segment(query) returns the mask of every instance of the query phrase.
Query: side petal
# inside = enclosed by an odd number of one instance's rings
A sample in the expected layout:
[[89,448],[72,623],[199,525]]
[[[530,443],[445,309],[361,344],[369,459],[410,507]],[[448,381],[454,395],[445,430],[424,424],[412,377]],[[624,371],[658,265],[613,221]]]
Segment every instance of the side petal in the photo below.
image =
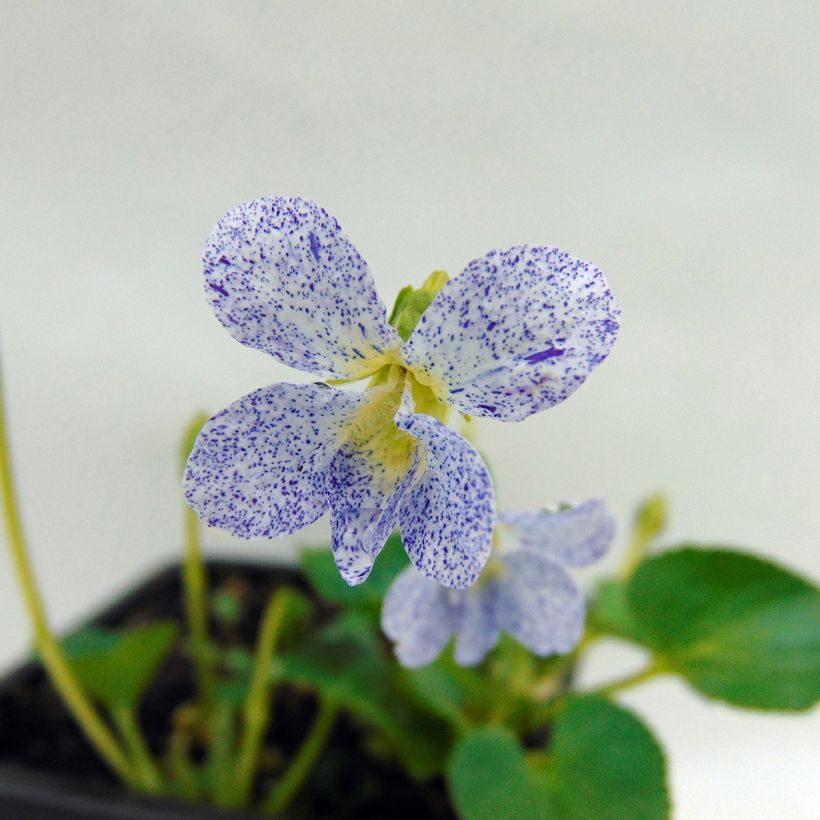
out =
[[396,424],[423,443],[421,475],[402,499],[399,511],[399,524],[403,540],[409,556],[418,570],[447,587],[461,590],[472,585],[488,559],[495,520],[493,487],[487,468],[479,455],[463,437],[430,416],[406,412],[403,408],[396,416]]
[[395,652],[400,662],[407,667],[417,667],[425,665],[436,659],[447,643],[455,628],[454,610],[448,597],[449,592],[431,580],[421,575],[412,567],[408,567],[397,576],[385,597],[381,617],[382,630],[395,644]]
[[465,414],[490,417],[505,421],[517,421],[566,399],[608,355],[618,332],[619,309],[599,268],[552,247],[520,246],[490,253],[470,263],[462,273],[445,284],[416,327],[402,355],[409,366],[425,374],[438,398]]
[[200,432],[187,463],[183,484],[186,498],[195,511],[210,526],[221,527],[240,537],[272,537],[295,532],[319,518],[327,508],[322,483],[324,473],[342,437],[352,422],[362,401],[362,395],[320,385],[274,384],[243,397],[209,420]]
[[499,637],[499,629],[497,619],[497,584],[494,580],[465,591],[461,595],[460,606],[458,610],[458,625],[454,655],[456,662],[463,666],[472,666],[481,662],[489,651],[496,645]]
[[266,197],[240,205],[227,213],[209,234],[203,257],[206,293],[218,319],[236,339],[249,346],[267,352],[286,365],[326,378],[356,378],[374,371],[402,341],[387,321],[386,309],[377,294],[369,268],[336,220],[317,204],[300,198]]
[[608,513],[603,500],[593,498],[573,507],[552,513],[546,511],[528,512],[504,512],[499,514],[498,520],[515,528],[521,548],[534,551],[568,566],[575,567],[587,566],[597,560],[608,551],[615,534],[615,521]]
[[582,636],[585,610],[584,598],[564,569],[540,555],[519,550],[502,557],[508,575],[499,584],[497,603],[498,625],[539,656],[568,653]]

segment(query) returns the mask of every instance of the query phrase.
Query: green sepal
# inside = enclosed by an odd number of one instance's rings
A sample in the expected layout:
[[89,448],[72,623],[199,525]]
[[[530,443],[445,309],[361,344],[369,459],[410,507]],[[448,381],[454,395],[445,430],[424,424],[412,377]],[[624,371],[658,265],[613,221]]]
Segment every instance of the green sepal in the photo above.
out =
[[422,315],[432,302],[438,292],[448,280],[447,274],[442,271],[434,271],[425,281],[420,289],[409,285],[402,288],[398,294],[389,318],[389,323],[394,326],[402,339],[407,341],[420,320]]

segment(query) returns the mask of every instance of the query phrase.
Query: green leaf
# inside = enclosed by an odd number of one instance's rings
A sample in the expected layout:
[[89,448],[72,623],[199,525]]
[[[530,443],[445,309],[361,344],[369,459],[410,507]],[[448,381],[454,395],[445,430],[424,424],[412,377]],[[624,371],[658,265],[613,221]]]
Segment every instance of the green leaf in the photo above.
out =
[[587,618],[587,626],[591,631],[635,641],[640,641],[640,631],[632,614],[627,597],[627,583],[623,581],[608,580],[600,584],[594,596],[590,602]]
[[820,593],[815,586],[771,562],[746,554],[718,548],[702,549],[684,547],[644,561],[628,585],[628,601],[643,640],[669,669],[682,675],[703,694],[743,707],[764,709],[799,710],[810,708],[820,697]]
[[110,708],[136,706],[178,636],[178,625],[173,622],[161,622],[124,631],[114,631],[93,627],[84,628],[64,639],[62,645],[72,669],[83,687],[95,698]]
[[590,696],[571,700],[556,722],[549,752],[545,776],[560,808],[559,817],[574,820],[662,820],[670,815],[664,756],[662,750],[646,726],[632,713],[600,697]]
[[458,814],[466,820],[585,820],[663,820],[669,813],[663,754],[647,728],[632,714],[599,697],[572,699],[554,725],[552,740],[547,755],[536,753],[527,756],[514,737],[505,730],[484,728],[468,736],[456,748],[448,765],[448,783]]
[[399,534],[392,534],[375,562],[370,575],[363,584],[353,587],[347,585],[340,575],[329,547],[303,549],[300,556],[300,564],[317,593],[327,601],[347,606],[354,605],[380,605],[393,579],[410,563]]
[[506,730],[498,728],[483,728],[467,736],[457,745],[449,762],[447,776],[451,797],[458,814],[464,820],[553,820],[560,817],[552,794],[545,779],[528,764],[524,751],[514,737]]
[[449,727],[445,722],[418,708],[402,689],[400,675],[383,652],[376,626],[372,619],[361,613],[351,612],[343,615],[319,633],[278,659],[277,679],[307,686],[317,691],[320,697],[340,704],[366,724],[382,733],[414,777],[425,778],[441,772],[452,737]]

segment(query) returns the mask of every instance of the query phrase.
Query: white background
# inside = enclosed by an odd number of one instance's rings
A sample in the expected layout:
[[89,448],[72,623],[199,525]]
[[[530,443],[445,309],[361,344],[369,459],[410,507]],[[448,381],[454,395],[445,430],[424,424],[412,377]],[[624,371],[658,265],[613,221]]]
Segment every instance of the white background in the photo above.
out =
[[[17,466],[36,564],[56,622],[70,623],[150,568],[179,554],[180,516],[176,453],[179,433],[192,411],[217,409],[272,380],[307,379],[234,342],[211,315],[202,295],[199,260],[205,233],[227,208],[260,194],[298,194],[317,200],[335,214],[369,262],[384,299],[440,266],[454,274],[475,255],[521,242],[553,244],[601,264],[623,305],[623,331],[611,357],[569,402],[518,425],[481,424],[481,445],[494,462],[502,504],[525,507],[555,499],[605,495],[624,526],[632,506],[645,492],[662,487],[673,499],[671,538],[744,545],[811,575],[820,534],[818,404],[820,400],[820,276],[818,272],[820,7],[810,2],[324,3],[0,2],[0,330]],[[817,717],[746,714],[702,702],[675,682],[658,681],[623,698],[646,717],[669,751],[677,818],[815,818],[820,792],[815,772]],[[26,627],[5,556],[0,564],[0,659],[10,663],[26,646]],[[589,676],[597,681],[613,674],[614,651],[598,652]],[[283,556],[287,543],[236,546],[236,551]],[[228,538],[214,536],[216,548],[235,551]]]

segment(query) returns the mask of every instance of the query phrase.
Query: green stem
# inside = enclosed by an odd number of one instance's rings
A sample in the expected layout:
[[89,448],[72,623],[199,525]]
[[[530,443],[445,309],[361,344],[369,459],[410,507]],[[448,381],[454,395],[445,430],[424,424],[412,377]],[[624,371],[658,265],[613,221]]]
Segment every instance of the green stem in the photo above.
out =
[[272,706],[272,687],[270,679],[270,669],[278,638],[287,608],[290,593],[287,588],[282,588],[272,595],[265,612],[257,644],[249,692],[243,709],[243,733],[239,749],[235,780],[234,794],[238,805],[245,805],[250,795],[262,741],[271,718]]
[[232,703],[217,701],[213,710],[208,765],[210,775],[209,779],[213,801],[217,805],[231,808],[235,803],[232,790],[233,776],[232,765],[236,731],[236,709]]
[[[185,549],[183,571],[183,584],[188,631],[193,651],[194,670],[200,701],[204,704],[211,704],[215,685],[213,661],[207,654],[208,636],[207,575],[201,547],[199,519],[193,509],[185,504]],[[190,421],[185,431],[180,452],[183,471],[198,434],[209,418],[205,413],[198,413]]]
[[199,521],[194,511],[187,506],[185,511],[186,543],[183,573],[183,581],[187,621],[193,652],[194,668],[198,692],[201,700],[205,705],[212,702],[214,686],[214,674],[212,660],[207,653],[208,641],[207,579],[199,535]]
[[648,664],[645,668],[637,672],[592,690],[587,694],[594,694],[609,697],[616,693],[640,684],[667,671],[663,664],[659,660],[654,660]]
[[17,501],[9,448],[3,399],[2,373],[0,375],[0,484],[13,566],[31,625],[36,649],[54,687],[83,733],[100,756],[115,774],[126,783],[133,783],[134,779],[128,760],[108,727],[79,684],[57,639],[50,627],[44,606],[36,583],[27,548]]
[[120,706],[112,709],[112,717],[124,740],[129,751],[133,765],[144,791],[154,794],[160,794],[163,789],[162,778],[156,766],[138,723],[134,708],[127,706]]
[[310,732],[303,742],[290,765],[271,792],[262,809],[269,813],[276,814],[283,811],[299,790],[315,765],[326,743],[338,712],[338,706],[330,701],[322,701]]

